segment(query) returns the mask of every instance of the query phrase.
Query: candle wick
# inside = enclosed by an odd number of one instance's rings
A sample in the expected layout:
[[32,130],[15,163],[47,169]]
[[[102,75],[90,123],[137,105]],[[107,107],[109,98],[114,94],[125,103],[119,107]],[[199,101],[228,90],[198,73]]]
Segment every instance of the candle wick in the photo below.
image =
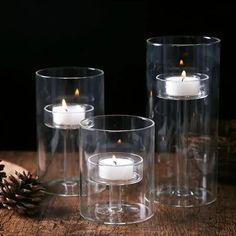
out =
[[185,76],[182,76],[182,83],[185,78]]
[[117,162],[113,160],[114,164],[117,165]]

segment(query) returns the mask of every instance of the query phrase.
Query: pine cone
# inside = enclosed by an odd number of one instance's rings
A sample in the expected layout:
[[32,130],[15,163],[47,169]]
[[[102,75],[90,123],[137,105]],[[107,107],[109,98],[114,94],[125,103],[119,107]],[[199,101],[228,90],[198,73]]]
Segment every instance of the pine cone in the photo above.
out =
[[[2,179],[6,177],[6,173],[3,171],[5,166],[6,165],[0,164],[0,197],[1,195],[1,186],[3,185],[2,181],[4,180]],[[0,201],[0,207],[2,207],[2,203]],[[2,161],[1,159],[0,162]]]
[[0,188],[1,192],[0,196],[2,204],[5,208],[16,210],[20,214],[29,215],[33,215],[39,212],[40,204],[45,197],[44,188],[40,183],[37,176],[34,176],[28,172],[27,175],[23,170],[23,174],[19,173],[20,172],[15,171],[16,177],[12,175],[9,176],[9,180],[4,179],[1,187]]
[[[6,165],[0,164],[0,186],[4,177],[5,179],[6,175],[6,174],[3,170],[5,166]],[[0,162],[2,161],[1,159]]]

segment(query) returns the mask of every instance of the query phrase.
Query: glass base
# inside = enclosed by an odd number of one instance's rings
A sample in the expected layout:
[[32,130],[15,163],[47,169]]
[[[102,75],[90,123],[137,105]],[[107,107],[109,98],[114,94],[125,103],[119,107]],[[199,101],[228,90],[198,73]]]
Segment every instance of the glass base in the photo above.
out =
[[122,203],[121,205],[114,205],[110,206],[109,203],[97,203],[97,204],[89,206],[86,210],[87,214],[84,214],[85,209],[81,211],[81,215],[84,219],[94,221],[98,223],[109,224],[117,224],[121,225],[128,224],[137,223],[145,221],[149,219],[153,216],[153,213],[150,208],[142,204],[134,204],[136,203],[131,204],[127,203],[127,204]]
[[200,206],[207,205],[215,201],[216,201],[216,195],[209,191],[203,188],[189,189],[188,190],[184,189],[177,188],[176,186],[172,186],[164,189],[161,189],[161,191],[157,191],[155,195],[155,202],[172,206],[177,207],[196,207]]
[[79,196],[80,194],[80,186],[79,179],[66,180],[64,179],[58,179],[51,181],[46,184],[46,193],[55,195],[64,196]]

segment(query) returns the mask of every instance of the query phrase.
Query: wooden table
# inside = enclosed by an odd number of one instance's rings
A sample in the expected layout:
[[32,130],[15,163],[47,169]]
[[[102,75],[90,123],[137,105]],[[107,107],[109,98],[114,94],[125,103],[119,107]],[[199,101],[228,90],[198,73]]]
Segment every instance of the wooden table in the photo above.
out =
[[[142,223],[122,226],[110,225],[104,225],[86,221],[79,216],[79,199],[76,197],[52,197],[45,203],[41,214],[34,218],[30,218],[24,217],[6,209],[0,208],[0,235],[84,235],[143,235],[147,236],[158,235],[236,235],[236,185],[232,184],[230,185],[222,181],[219,185],[218,198],[217,202],[208,206],[188,209],[176,208],[155,204],[155,215],[149,220]],[[20,165],[31,171],[35,171],[36,167],[36,152],[0,152],[0,158]]]

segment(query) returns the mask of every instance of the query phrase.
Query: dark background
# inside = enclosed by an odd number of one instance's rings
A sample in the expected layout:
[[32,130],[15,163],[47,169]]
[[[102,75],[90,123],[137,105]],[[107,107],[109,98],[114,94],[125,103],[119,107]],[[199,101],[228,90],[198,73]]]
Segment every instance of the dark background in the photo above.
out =
[[143,0],[129,1],[116,0],[104,1],[95,0],[77,1],[6,1],[0,8],[0,112],[1,133],[0,138],[0,150],[36,150],[35,95],[35,71],[41,68],[55,66],[87,66],[99,68],[105,70],[105,83],[106,113],[120,113],[133,114],[145,116],[146,102],[145,58],[146,48],[146,39],[153,36],[172,35],[202,35],[218,37],[222,40],[221,49],[220,114],[220,119],[231,119],[236,118],[235,99],[236,86],[235,65],[236,48],[234,27],[236,10],[232,1],[222,3],[201,1],[147,1]]

